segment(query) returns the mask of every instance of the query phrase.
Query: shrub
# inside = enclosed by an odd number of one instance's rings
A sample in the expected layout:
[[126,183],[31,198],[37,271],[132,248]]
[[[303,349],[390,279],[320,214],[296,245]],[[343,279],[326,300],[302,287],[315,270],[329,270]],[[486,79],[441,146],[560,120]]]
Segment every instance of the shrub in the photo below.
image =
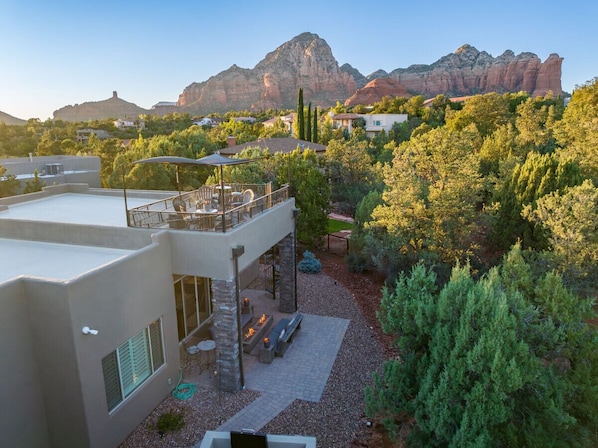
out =
[[169,411],[159,416],[156,427],[161,434],[166,433],[170,431],[174,431],[182,429],[185,425],[184,419],[182,414],[180,413],[173,412],[173,410],[169,410]]
[[322,267],[321,263],[315,256],[312,252],[306,250],[303,254],[303,258],[298,264],[298,268],[301,272],[308,273],[318,273],[321,271]]

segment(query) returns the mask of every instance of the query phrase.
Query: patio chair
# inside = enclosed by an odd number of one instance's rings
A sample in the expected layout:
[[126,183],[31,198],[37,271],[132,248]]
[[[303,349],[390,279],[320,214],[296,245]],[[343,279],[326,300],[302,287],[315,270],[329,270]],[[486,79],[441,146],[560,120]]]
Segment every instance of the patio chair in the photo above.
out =
[[169,227],[180,228],[184,228],[189,227],[193,219],[191,213],[187,213],[187,209],[185,201],[178,195],[173,201],[173,207],[177,213],[176,216],[171,218],[170,221],[176,223],[174,226],[172,225]]
[[211,186],[205,185],[201,185],[197,191],[197,209],[206,207],[213,208],[213,190]]
[[252,189],[247,189],[243,191],[243,205],[245,205],[245,209],[244,209],[242,217],[243,217],[243,220],[247,220],[251,218],[252,216],[252,210],[251,210],[254,204],[252,203],[255,195]]

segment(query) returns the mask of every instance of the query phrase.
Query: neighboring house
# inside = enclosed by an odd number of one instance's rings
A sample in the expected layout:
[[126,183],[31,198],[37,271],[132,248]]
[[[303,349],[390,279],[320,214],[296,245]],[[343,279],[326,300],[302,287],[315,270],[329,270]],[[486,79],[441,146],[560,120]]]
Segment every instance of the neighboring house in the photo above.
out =
[[294,114],[289,114],[284,116],[272,118],[263,122],[264,127],[269,128],[274,126],[280,120],[283,124],[287,131],[292,134],[293,130]]
[[[288,187],[256,197],[256,210],[242,223],[215,231],[170,228],[167,217],[174,215],[172,192],[93,189],[81,183],[46,187],[42,192],[0,199],[0,250],[5,260],[0,271],[0,379],[2,446],[36,448],[68,447],[79,448],[116,448],[173,390],[179,379],[183,344],[207,326],[213,326],[220,390],[236,393],[244,387],[239,336],[239,290],[255,279],[261,257],[275,246],[280,250],[278,295],[282,312],[296,312],[295,199],[288,197]],[[149,219],[141,224],[132,217],[133,210],[147,207]],[[127,226],[134,220],[139,227]]]
[[310,149],[319,154],[326,152],[326,145],[310,142],[289,137],[284,137],[282,138],[269,138],[263,139],[261,138],[256,141],[249,142],[238,145],[235,144],[234,138],[230,138],[228,147],[220,150],[220,154],[229,156],[238,154],[248,147],[257,147],[263,149],[268,149],[271,154],[274,154],[280,152],[289,153],[297,149],[303,150]]
[[192,121],[194,125],[203,126],[214,126],[214,122],[211,118],[207,117],[204,117],[199,120]]
[[35,170],[37,170],[39,178],[49,186],[67,183],[85,183],[93,188],[97,188],[101,187],[100,175],[101,165],[100,157],[94,156],[67,156],[63,155],[53,156],[34,156],[32,155],[28,158],[12,158],[0,159],[0,164],[6,169],[8,174],[15,175],[21,184],[21,190],[16,193],[20,194],[25,187],[27,181],[33,181]]
[[233,121],[237,122],[254,123],[257,121],[256,118],[252,117],[235,117],[234,116]]
[[118,129],[120,130],[133,129],[143,130],[145,127],[145,121],[143,120],[131,120],[119,119],[115,121],[114,122],[114,126]]
[[176,102],[161,101],[156,104],[152,106],[151,110],[155,115],[162,116],[178,111],[178,107]]
[[93,134],[99,139],[107,139],[113,137],[109,133],[103,130],[94,129],[90,128],[84,128],[76,130],[77,137],[77,141],[82,143],[87,144],[89,139],[90,135]]
[[362,118],[365,122],[365,129],[367,137],[372,137],[382,131],[389,132],[395,123],[401,123],[407,121],[408,117],[408,114],[366,114],[345,113],[341,114],[336,114],[331,116],[334,129],[344,128],[350,133],[354,127],[354,121]]

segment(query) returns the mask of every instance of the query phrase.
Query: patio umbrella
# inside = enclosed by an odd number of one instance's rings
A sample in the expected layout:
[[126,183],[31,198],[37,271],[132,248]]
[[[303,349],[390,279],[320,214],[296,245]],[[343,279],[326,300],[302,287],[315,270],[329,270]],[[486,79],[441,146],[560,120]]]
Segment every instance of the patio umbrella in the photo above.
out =
[[224,198],[224,188],[223,167],[230,165],[235,165],[248,163],[252,161],[251,159],[236,159],[223,156],[218,153],[214,153],[205,157],[195,160],[200,164],[212,166],[216,166],[220,168],[220,198],[222,213],[222,223],[223,233],[225,230],[225,221]]
[[174,156],[158,156],[132,162],[133,164],[142,163],[154,163],[171,164],[175,165],[176,173],[176,181],[178,194],[180,195],[179,174],[179,166],[190,166],[205,165],[205,164],[196,159],[192,159],[184,157]]

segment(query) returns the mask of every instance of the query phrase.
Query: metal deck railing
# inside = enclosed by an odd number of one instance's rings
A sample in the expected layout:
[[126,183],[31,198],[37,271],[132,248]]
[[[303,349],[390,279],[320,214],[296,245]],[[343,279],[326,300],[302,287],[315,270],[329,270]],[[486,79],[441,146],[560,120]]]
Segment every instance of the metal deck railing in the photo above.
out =
[[168,228],[199,231],[220,231],[225,232],[252,219],[267,210],[289,199],[289,189],[287,184],[272,192],[271,182],[267,184],[225,184],[223,193],[220,185],[203,186],[196,190],[177,195],[128,210],[128,225],[132,227],[151,228]]

